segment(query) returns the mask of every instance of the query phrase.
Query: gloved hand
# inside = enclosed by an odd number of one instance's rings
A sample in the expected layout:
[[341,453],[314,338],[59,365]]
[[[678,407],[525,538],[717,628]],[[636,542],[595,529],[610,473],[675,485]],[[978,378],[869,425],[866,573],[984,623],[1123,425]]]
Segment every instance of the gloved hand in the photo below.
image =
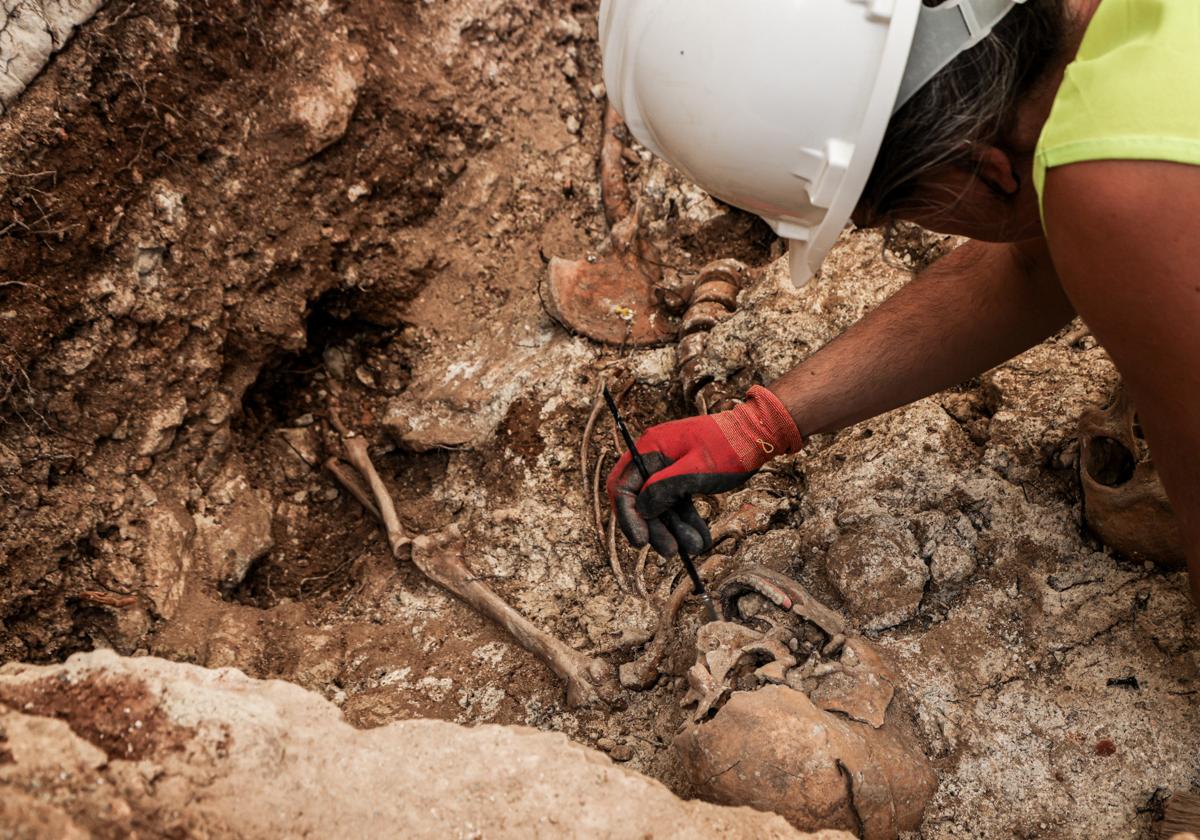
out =
[[676,532],[685,549],[695,556],[712,548],[709,529],[692,504],[691,496],[698,493],[719,494],[741,485],[773,457],[798,451],[804,442],[788,411],[771,391],[758,385],[749,390],[745,402],[730,411],[669,422],[652,427],[637,440],[637,448],[652,475],[645,485],[629,451],[624,454],[609,474],[606,487],[621,530],[633,546],[640,548],[649,542],[657,553],[667,558],[679,552],[675,537],[659,518],[671,510],[677,515]]

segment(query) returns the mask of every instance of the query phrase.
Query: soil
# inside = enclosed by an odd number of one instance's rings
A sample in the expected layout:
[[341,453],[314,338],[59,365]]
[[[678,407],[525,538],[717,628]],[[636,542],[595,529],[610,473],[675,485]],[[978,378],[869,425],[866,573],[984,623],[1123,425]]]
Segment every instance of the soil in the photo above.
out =
[[[633,383],[621,401],[635,427],[687,414],[670,347],[629,353],[572,336],[546,314],[539,292],[549,257],[596,254],[607,238],[596,173],[604,99],[593,2],[548,4],[522,0],[113,3],[84,25],[0,122],[0,661],[53,662],[101,646],[289,681],[323,694],[361,729],[418,717],[558,730],[688,793],[668,746],[684,719],[679,702],[698,615],[689,607],[658,684],[615,710],[569,710],[555,676],[495,626],[391,556],[381,528],[320,466],[339,450],[329,422],[330,402],[370,446],[410,531],[462,528],[470,568],[539,627],[614,664],[636,657],[679,570],[655,558],[647,564],[648,599],[618,590],[579,468],[580,439],[600,381]],[[1078,326],[977,381],[811,445],[754,479],[774,529],[721,550],[792,573],[893,659],[941,783],[919,837],[1151,837],[1164,792],[1200,784],[1197,619],[1182,576],[1112,554],[1083,524],[1074,428],[1080,411],[1104,401],[1117,378],[1103,351]],[[711,259],[737,257],[755,274],[736,315],[713,331],[702,361],[719,382],[768,381],[836,335],[954,243],[906,230],[887,255],[876,232],[848,232],[819,279],[798,295],[784,289],[784,250],[760,221],[713,201],[636,145],[625,172],[668,270],[683,277]],[[871,563],[825,564],[884,530],[921,558],[888,578],[889,603],[863,607]],[[588,457],[610,462],[616,445],[602,423]],[[108,750],[120,733],[99,728],[96,741]],[[637,554],[619,548],[626,571]]]

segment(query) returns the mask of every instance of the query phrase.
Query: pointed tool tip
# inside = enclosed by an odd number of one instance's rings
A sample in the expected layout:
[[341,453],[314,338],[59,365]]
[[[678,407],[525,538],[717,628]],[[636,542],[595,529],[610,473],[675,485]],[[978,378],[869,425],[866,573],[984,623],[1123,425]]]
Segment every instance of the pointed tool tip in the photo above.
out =
[[619,413],[613,397],[606,383],[602,388],[602,395],[610,411],[614,417],[619,419]]

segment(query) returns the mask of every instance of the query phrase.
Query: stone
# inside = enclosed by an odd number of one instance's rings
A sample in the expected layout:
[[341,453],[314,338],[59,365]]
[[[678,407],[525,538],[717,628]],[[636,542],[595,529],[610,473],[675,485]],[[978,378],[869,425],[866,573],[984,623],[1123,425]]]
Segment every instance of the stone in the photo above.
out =
[[846,603],[846,611],[853,615],[865,630],[880,630],[895,626],[914,617],[917,613],[929,575],[929,569],[919,555],[915,539],[902,523],[889,517],[880,517],[841,533],[826,556],[826,569],[830,579]]
[[583,37],[583,31],[582,26],[576,18],[569,16],[564,16],[555,22],[554,29],[554,34],[560,42],[571,41],[577,41]]
[[16,99],[44,68],[52,56],[64,47],[77,27],[89,20],[103,4],[103,0],[0,0],[0,65],[5,69],[0,75],[0,115]]
[[404,392],[389,402],[384,424],[403,449],[419,452],[445,448],[474,448],[490,441],[519,395],[536,402],[551,391],[561,371],[596,351],[548,332],[526,337],[515,332],[510,324],[489,325],[459,349],[454,359],[429,360],[414,372],[414,380]]
[[617,744],[609,752],[610,757],[615,761],[620,762],[626,762],[632,759],[634,755],[633,748],[626,744]]
[[957,585],[966,582],[976,570],[976,561],[970,552],[960,546],[944,544],[936,547],[933,551],[930,558],[929,569],[935,583],[941,586]]
[[195,522],[181,503],[160,495],[155,504],[138,519],[138,528],[143,544],[142,576],[143,592],[157,617],[167,619],[173,617],[179,606],[193,561],[193,548],[196,529]]
[[148,414],[145,421],[140,444],[137,451],[140,456],[146,457],[162,453],[169,449],[175,440],[176,432],[187,415],[187,402],[181,395],[175,395]]
[[320,443],[316,430],[311,425],[307,426],[278,429],[278,435],[282,446],[277,447],[285,476],[291,480],[299,480],[309,476],[321,462]]
[[236,464],[231,464],[218,477],[210,488],[208,499],[212,503],[205,513],[195,515],[198,553],[207,585],[223,589],[235,587],[244,579],[251,565],[273,548],[272,517],[269,499],[251,486],[245,476],[236,470]]
[[9,664],[0,669],[0,726],[11,761],[0,761],[0,810],[7,831],[18,836],[128,836],[132,834],[263,838],[288,836],[457,837],[643,837],[652,825],[655,838],[807,838],[811,840],[852,840],[844,831],[801,834],[776,815],[679,799],[660,783],[613,764],[609,758],[557,734],[493,725],[466,727],[438,720],[407,720],[368,730],[351,728],[334,705],[316,694],[282,681],[258,681],[231,669],[211,670],[149,657],[124,658],[104,650],[72,656],[66,663],[47,666]]
[[301,74],[286,95],[280,117],[272,127],[272,133],[279,141],[281,155],[291,164],[299,164],[326,149],[344,135],[358,100],[358,91],[363,82],[368,54],[365,47],[351,41],[344,29],[329,32],[309,47],[300,64],[310,66],[309,72]]

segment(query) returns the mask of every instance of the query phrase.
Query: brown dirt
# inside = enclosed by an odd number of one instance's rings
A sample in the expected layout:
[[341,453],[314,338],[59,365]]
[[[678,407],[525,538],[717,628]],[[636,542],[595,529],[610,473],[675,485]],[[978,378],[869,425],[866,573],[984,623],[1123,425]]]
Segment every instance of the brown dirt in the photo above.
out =
[[111,759],[137,761],[163,749],[181,750],[196,733],[194,729],[177,725],[168,719],[145,684],[134,679],[118,678],[77,683],[67,680],[48,678],[36,682],[0,689],[0,703],[17,712],[63,720],[77,736],[99,748]]
[[[626,354],[565,335],[544,312],[538,295],[548,257],[594,254],[607,236],[596,175],[603,104],[593,1],[556,5],[517,0],[282,3],[181,0],[175,7],[113,0],[63,50],[0,123],[0,637],[0,660],[58,661],[78,650],[107,647],[288,680],[327,696],[360,728],[416,717],[531,725],[600,746],[680,791],[686,788],[666,749],[684,718],[678,707],[696,616],[689,612],[667,658],[667,678],[617,712],[567,710],[558,680],[500,630],[390,556],[379,527],[319,466],[338,449],[326,417],[335,390],[345,422],[366,434],[408,529],[430,533],[457,522],[465,534],[470,568],[538,625],[617,664],[632,658],[657,616],[655,604],[617,592],[578,471],[579,439],[600,377],[636,379],[623,401],[636,428],[685,413],[670,348]],[[897,625],[879,628],[877,644],[900,665],[922,740],[944,779],[921,836],[1083,837],[1095,825],[1112,837],[1148,837],[1155,790],[1200,782],[1195,761],[1196,621],[1177,578],[1110,555],[1081,523],[1073,444],[1075,417],[1109,390],[1113,370],[1091,338],[1062,337],[973,383],[824,441],[755,481],[776,504],[773,533],[739,546],[737,556],[789,571],[860,627],[870,622],[828,575],[824,560],[842,533],[870,527],[906,530],[922,553]],[[669,270],[691,271],[710,259],[736,257],[760,271],[736,318],[714,331],[704,362],[721,382],[767,381],[861,316],[949,243],[900,231],[887,255],[877,234],[848,234],[821,281],[799,297],[778,292],[782,249],[759,221],[716,204],[645,153],[626,172]],[[385,431],[385,421],[447,416],[461,439],[411,452]],[[646,583],[661,598],[679,570],[652,559]],[[64,704],[118,708],[122,686],[108,698],[65,697]],[[602,423],[589,463],[614,448]],[[1105,682],[1137,673],[1141,690]],[[126,736],[123,729],[96,731],[111,746]]]

